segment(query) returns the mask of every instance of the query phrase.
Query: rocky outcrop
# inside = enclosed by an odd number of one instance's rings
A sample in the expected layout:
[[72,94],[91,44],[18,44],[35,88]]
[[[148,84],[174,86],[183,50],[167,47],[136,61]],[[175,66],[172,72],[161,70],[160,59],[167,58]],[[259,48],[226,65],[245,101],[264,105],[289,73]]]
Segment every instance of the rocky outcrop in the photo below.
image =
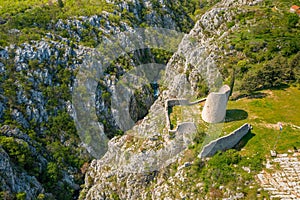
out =
[[[152,194],[145,191],[145,187],[151,184],[154,179],[163,168],[178,158],[180,153],[188,146],[193,138],[192,134],[177,132],[174,138],[170,138],[165,128],[166,121],[164,103],[166,99],[175,98],[189,98],[196,93],[200,77],[206,81],[212,91],[221,84],[221,76],[217,69],[215,62],[219,48],[216,41],[227,31],[226,22],[233,19],[234,13],[230,8],[245,4],[250,4],[254,1],[238,0],[223,1],[216,7],[204,14],[189,35],[184,38],[178,50],[167,65],[165,82],[162,87],[167,88],[154,104],[152,98],[137,95],[131,99],[130,111],[133,120],[141,120],[126,135],[113,138],[108,144],[108,151],[102,159],[93,161],[86,177],[85,188],[81,196],[96,199],[106,198],[111,195],[117,195],[124,199],[147,198],[147,194],[156,199],[160,198],[166,187],[170,192],[173,186],[168,186],[161,178],[160,187],[155,188]],[[12,84],[7,85],[15,94],[6,94],[1,86],[0,107],[0,114],[1,122],[5,120],[3,116],[10,116],[25,130],[33,124],[35,133],[40,137],[44,137],[48,119],[66,108],[69,112],[75,114],[67,94],[54,93],[62,87],[68,92],[72,91],[75,71],[90,52],[91,48],[76,45],[74,42],[82,42],[86,32],[89,32],[94,44],[110,39],[110,34],[115,34],[124,30],[131,31],[136,27],[140,25],[163,27],[180,31],[186,31],[194,24],[181,6],[172,7],[182,1],[139,1],[134,0],[125,2],[113,1],[119,8],[113,15],[105,12],[99,15],[62,20],[50,25],[49,29],[54,28],[55,34],[47,33],[45,38],[39,41],[30,41],[19,46],[13,45],[0,50],[0,72],[2,77],[11,77]],[[44,190],[34,176],[28,175],[25,170],[20,170],[9,156],[7,151],[1,148],[0,157],[1,189],[14,193],[28,191],[27,198],[33,199]],[[118,129],[117,124],[113,119],[113,112],[105,99],[104,91],[112,95],[116,93],[115,86],[125,71],[117,62],[113,68],[117,72],[111,74],[107,70],[101,82],[102,86],[96,92],[96,107],[98,116],[102,123],[106,122],[107,132]],[[48,158],[42,157],[49,152],[42,153],[37,150],[33,141],[24,133],[16,129],[8,131],[4,129],[1,136],[14,139],[21,144],[28,146],[30,154],[40,163],[40,168],[45,168]],[[121,12],[125,10],[134,12],[134,19],[128,21],[114,22],[113,16],[123,18]],[[140,65],[149,51],[136,51],[135,63],[129,62],[135,66]],[[65,170],[62,177],[75,191],[79,186],[73,183],[71,172]],[[63,134],[59,140],[69,148]],[[67,36],[59,36],[60,31],[66,32]],[[149,60],[155,61],[154,56],[148,56]],[[71,41],[64,37],[72,37]],[[144,117],[150,107],[149,114]],[[144,90],[148,95],[151,91]],[[142,105],[139,110],[138,104],[146,104]],[[53,103],[53,98],[59,102]],[[17,29],[10,32],[18,32]]]
[[[18,166],[14,164],[8,154],[4,149],[6,143],[4,143],[2,148],[0,145],[0,191],[5,191],[12,194],[20,193],[25,192],[26,194],[26,200],[32,199],[36,197],[41,193],[44,193],[44,189],[41,183],[37,180],[35,176],[30,175],[24,170]],[[31,140],[29,136],[23,133],[19,129],[12,130],[7,126],[2,126],[0,132],[0,136],[4,136],[12,140],[21,146],[28,146],[29,151],[31,155],[37,159],[35,161],[39,166],[41,170],[43,165],[47,165],[47,160],[41,156],[33,145],[34,141]],[[16,154],[21,153],[19,152],[13,152]],[[15,151],[19,151],[16,148]],[[26,152],[22,152],[24,154]]]
[[29,175],[25,172],[20,171],[18,168],[11,163],[10,158],[3,148],[0,147],[0,170],[1,174],[0,179],[0,190],[9,192],[10,193],[21,193],[25,191],[26,191],[26,200],[28,200],[32,199],[40,194],[44,192],[43,186],[39,183],[35,177]]
[[[227,34],[228,28],[225,23],[233,20],[237,8],[243,5],[251,5],[257,1],[229,0],[223,0],[202,16],[190,33],[184,37],[177,51],[170,60],[166,68],[164,80],[161,85],[166,88],[149,110],[149,114],[123,136],[112,139],[108,144],[108,151],[101,159],[93,161],[86,175],[85,182],[85,187],[82,192],[81,199],[101,199],[117,197],[121,199],[161,199],[188,198],[195,199],[199,196],[190,189],[188,195],[180,186],[180,184],[184,185],[188,182],[188,178],[183,170],[178,172],[173,176],[166,175],[165,171],[171,163],[176,163],[180,158],[181,154],[191,142],[194,137],[191,133],[176,134],[174,138],[170,137],[168,129],[165,128],[166,123],[165,104],[168,99],[184,99],[188,102],[197,92],[199,79],[205,80],[212,93],[222,86],[222,77],[216,65],[216,60],[221,49],[218,45],[218,41]],[[175,191],[181,195],[179,196],[174,195]],[[198,187],[194,189],[198,191]]]
[[[118,8],[112,13],[104,12],[99,15],[76,17],[69,19],[60,19],[53,24],[49,24],[48,31],[44,38],[38,41],[29,41],[20,45],[11,45],[0,50],[0,75],[6,80],[1,80],[0,93],[0,122],[9,123],[11,119],[14,124],[24,130],[34,132],[34,136],[44,138],[49,135],[49,119],[66,109],[74,117],[75,113],[70,100],[70,94],[73,88],[76,71],[94,49],[77,45],[89,37],[89,44],[96,45],[102,41],[111,39],[112,34],[117,34],[123,31],[131,31],[140,25],[167,28],[180,31],[187,30],[193,26],[193,22],[181,7],[173,11],[172,7],[180,1],[160,1],[158,7],[153,1],[137,1],[119,1],[113,2]],[[96,108],[98,116],[101,121],[100,125],[105,127],[105,133],[112,139],[119,127],[114,119],[109,100],[104,98],[116,93],[115,88],[120,78],[126,71],[117,61],[112,67],[114,71],[105,71],[101,80],[101,86],[96,89]],[[3,187],[0,189],[11,193],[26,192],[29,199],[36,199],[38,194],[45,192],[34,176],[29,176],[25,168],[15,172],[8,171],[17,168],[18,162],[11,158],[8,151],[3,150],[3,168],[0,168],[1,180]],[[19,130],[5,131],[0,137],[14,139],[29,147],[32,155],[40,165],[40,170],[45,170],[48,161],[54,159],[45,146],[41,148],[46,152],[41,152],[36,149],[34,141],[26,133]],[[154,100],[151,89],[141,87],[139,93],[131,98],[129,108],[131,116],[134,122],[143,118],[147,113]],[[74,183],[73,175],[80,170],[71,167],[62,172],[62,177],[60,181],[60,186],[64,184],[73,190],[79,190],[78,185]],[[133,66],[137,66],[147,59],[155,62],[155,55],[149,55],[150,50],[138,50],[134,54],[134,58],[130,58],[128,62]],[[64,133],[55,139],[57,143],[61,142],[66,148],[72,150],[74,141],[68,141],[68,133]],[[9,30],[10,34],[20,33],[20,29]],[[135,17],[126,17],[127,11],[133,12]],[[145,158],[142,154],[137,161],[143,160]],[[187,22],[184,26],[181,21]],[[41,155],[47,155],[46,159]],[[87,145],[87,150],[91,148]],[[14,182],[13,187],[10,182]],[[54,135],[59,133],[50,133]]]

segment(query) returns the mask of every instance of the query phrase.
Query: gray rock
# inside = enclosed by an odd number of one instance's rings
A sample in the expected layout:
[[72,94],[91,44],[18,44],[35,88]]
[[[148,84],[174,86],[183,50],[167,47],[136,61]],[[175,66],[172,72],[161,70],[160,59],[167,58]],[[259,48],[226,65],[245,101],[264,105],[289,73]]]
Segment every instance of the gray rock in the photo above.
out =
[[8,53],[7,49],[3,49],[1,50],[0,48],[0,58],[5,58],[6,60],[9,56],[8,57]]
[[25,118],[21,112],[16,109],[15,108],[12,112],[12,117],[20,124],[25,128],[29,128],[29,124],[27,120]]
[[[216,90],[221,87],[222,79],[215,62],[218,56],[217,51],[219,50],[217,41],[228,29],[226,25],[227,21],[232,19],[235,14],[230,11],[241,5],[247,5],[253,1],[247,1],[223,0],[212,9],[203,15],[190,33],[184,37],[177,51],[170,60],[166,67],[164,87],[167,88],[158,99],[151,107],[147,116],[137,124],[123,136],[113,138],[108,144],[108,152],[101,158],[92,162],[85,178],[85,187],[82,193],[86,199],[103,199],[112,193],[116,193],[122,199],[150,199],[161,199],[162,195],[166,199],[172,199],[172,191],[176,189],[176,194],[180,193],[180,188],[176,187],[175,177],[168,177],[160,180],[156,179],[162,168],[176,161],[180,157],[180,153],[185,150],[190,139],[190,135],[180,134],[175,134],[174,138],[170,138],[168,130],[165,129],[166,121],[164,102],[168,99],[177,98],[184,98],[189,99],[189,97],[196,94],[198,81],[200,76],[206,80],[211,92]],[[140,18],[138,10],[140,5],[151,6],[151,1],[144,1],[136,4],[136,6],[133,10],[137,19]],[[161,19],[156,17],[155,12],[145,15],[145,19],[155,23],[161,23]],[[151,195],[147,191],[148,185],[146,184],[151,184]],[[123,3],[119,5],[127,9],[127,5]],[[184,181],[184,175],[177,175]],[[153,137],[157,133],[162,135],[159,137]],[[154,178],[158,182],[151,182]],[[185,183],[179,181],[179,185]],[[185,194],[180,195],[189,198]]]
[[25,172],[18,169],[11,163],[9,155],[6,153],[4,149],[0,146],[0,174],[1,172],[0,181],[0,189],[3,191],[7,191],[10,193],[17,193],[26,191],[26,200],[35,199],[39,194],[44,192],[44,190],[42,186],[37,180],[34,176],[30,176]]
[[0,104],[0,119],[2,119],[5,109],[5,107],[3,103],[1,101]]

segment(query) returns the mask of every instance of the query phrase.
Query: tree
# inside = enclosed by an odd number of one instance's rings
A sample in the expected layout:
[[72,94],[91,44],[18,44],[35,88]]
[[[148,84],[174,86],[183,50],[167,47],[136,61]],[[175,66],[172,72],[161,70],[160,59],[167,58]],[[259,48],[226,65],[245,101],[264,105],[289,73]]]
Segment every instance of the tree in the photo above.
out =
[[60,8],[63,8],[64,6],[64,4],[62,0],[58,0],[58,4]]
[[232,75],[230,85],[230,92],[229,96],[231,96],[232,95],[235,82],[235,68],[233,68],[232,71]]

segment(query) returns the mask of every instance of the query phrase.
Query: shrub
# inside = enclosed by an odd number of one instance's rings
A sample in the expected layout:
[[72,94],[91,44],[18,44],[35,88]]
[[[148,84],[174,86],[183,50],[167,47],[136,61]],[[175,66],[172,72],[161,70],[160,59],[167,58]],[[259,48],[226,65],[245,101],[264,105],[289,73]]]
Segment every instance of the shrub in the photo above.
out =
[[16,199],[19,200],[25,200],[26,198],[26,193],[25,192],[21,192],[16,194]]

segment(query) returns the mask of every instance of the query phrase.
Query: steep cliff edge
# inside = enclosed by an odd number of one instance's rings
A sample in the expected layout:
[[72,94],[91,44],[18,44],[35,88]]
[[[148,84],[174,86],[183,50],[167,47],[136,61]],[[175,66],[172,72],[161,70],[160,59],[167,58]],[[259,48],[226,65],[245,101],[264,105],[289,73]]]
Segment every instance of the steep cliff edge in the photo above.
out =
[[[53,1],[38,3],[34,1],[27,2],[16,5],[4,0],[1,5],[0,54],[0,121],[1,125],[0,138],[1,161],[0,176],[0,199],[19,198],[31,199],[42,198],[71,199],[77,197],[82,183],[85,167],[91,158],[86,149],[87,145],[83,143],[77,135],[74,120],[71,116],[73,112],[71,96],[74,82],[78,69],[88,54],[93,51],[93,47],[115,34],[125,31],[130,31],[137,27],[157,26],[182,31],[189,31],[194,23],[183,8],[179,1],[120,1],[96,3],[92,5],[86,2],[63,1],[65,5],[58,5]],[[115,80],[130,68],[138,65],[146,60],[155,60],[156,56],[150,49],[133,52],[127,57],[115,61],[105,73],[105,79],[100,81],[96,94],[96,108],[100,123],[105,123],[106,133],[110,138],[117,134],[121,134],[112,118],[110,108],[107,102],[113,90],[112,80]],[[132,100],[131,112],[135,120],[142,118],[148,111],[154,100],[151,88],[144,86]],[[86,13],[90,16],[79,16]],[[12,4],[11,10],[7,5]],[[15,7],[19,8],[14,11]]]
[[[184,153],[191,141],[196,136],[192,134],[170,136],[166,127],[164,107],[165,100],[171,98],[195,98],[199,90],[199,82],[205,83],[212,91],[218,88],[222,83],[222,76],[218,69],[216,61],[223,52],[220,46],[220,42],[229,32],[238,28],[238,24],[229,28],[227,24],[233,20],[235,15],[243,12],[243,6],[253,6],[261,1],[225,0],[217,4],[203,15],[189,34],[184,37],[177,51],[172,57],[167,65],[164,80],[162,84],[166,88],[155,102],[150,109],[149,114],[137,125],[130,130],[124,136],[112,138],[108,145],[108,151],[102,159],[92,161],[85,178],[85,187],[81,194],[81,198],[92,199],[112,199],[116,198],[125,199],[165,199],[187,198],[192,199],[205,197],[205,193],[201,182],[197,183],[182,168],[190,166],[190,163],[182,163],[184,159]],[[229,191],[225,196],[231,196],[237,194],[233,191]],[[177,168],[178,165],[184,165],[180,168]]]
[[[81,198],[110,199],[180,199],[257,198],[259,193],[263,196],[254,179],[269,149],[261,149],[274,140],[274,121],[285,119],[284,127],[292,119],[297,126],[297,101],[286,100],[275,103],[264,97],[276,91],[256,91],[263,89],[280,89],[300,83],[300,41],[299,16],[289,12],[291,2],[284,0],[263,1],[237,0],[182,1],[178,0],[58,0],[26,0],[22,1],[0,0],[0,195],[0,199],[76,199],[83,187]],[[224,81],[227,85],[232,80],[230,86],[235,88],[234,100],[247,95],[262,100],[229,101],[228,126],[237,126],[241,122],[250,122],[260,126],[254,136],[250,134],[242,151],[231,150],[217,154],[210,159],[204,161],[196,158],[204,144],[203,138],[216,131],[206,132],[201,129],[192,134],[182,127],[195,128],[192,126],[181,126],[180,131],[167,130],[179,124],[183,113],[188,113],[188,124],[194,124],[198,119],[194,114],[200,114],[200,105],[192,106],[187,109],[180,105],[170,109],[165,107],[166,99],[187,98],[190,102],[203,97],[209,91],[216,91]],[[105,43],[114,43],[114,36],[122,39],[114,45],[124,47],[125,54],[120,55],[112,49],[102,49],[102,53],[118,56],[109,62],[99,78],[94,76],[94,85],[77,85],[79,70],[87,66],[89,57]],[[72,96],[76,88],[83,89],[93,88],[91,94],[80,93],[84,110],[95,113],[91,119],[85,116],[79,120],[91,121],[93,126],[80,127]],[[100,160],[92,160],[103,156],[93,149],[91,143],[103,147],[87,133],[93,132],[96,124],[95,136],[99,136],[98,126],[102,129],[100,134],[107,135],[108,151]],[[296,145],[294,128],[285,128],[285,138],[280,148],[287,150],[288,146]],[[145,43],[142,39],[150,35],[150,48],[126,48],[133,41],[126,36],[138,36],[132,40],[138,42],[138,47]],[[127,105],[114,101],[114,97],[130,96]],[[289,94],[285,92],[274,97],[295,96],[297,88],[293,88]],[[157,48],[159,43],[177,47],[175,54],[172,48]],[[131,92],[125,93],[119,85],[128,84]],[[282,105],[289,106],[288,117],[282,110]],[[246,105],[253,108],[255,112],[246,110]],[[232,127],[225,127],[223,131],[230,132]],[[83,78],[93,78],[89,72]],[[170,115],[170,123],[166,122],[166,115]],[[148,78],[143,80],[139,74],[144,74]],[[266,121],[257,123],[258,117]],[[161,31],[161,35],[154,35],[157,30]],[[122,110],[129,111],[124,115],[120,114]],[[273,118],[268,118],[271,113],[276,113]],[[79,133],[84,133],[85,138],[80,138]],[[178,40],[182,42],[177,50]],[[189,32],[185,37],[181,40],[182,35]],[[264,129],[268,124],[272,129]]]

